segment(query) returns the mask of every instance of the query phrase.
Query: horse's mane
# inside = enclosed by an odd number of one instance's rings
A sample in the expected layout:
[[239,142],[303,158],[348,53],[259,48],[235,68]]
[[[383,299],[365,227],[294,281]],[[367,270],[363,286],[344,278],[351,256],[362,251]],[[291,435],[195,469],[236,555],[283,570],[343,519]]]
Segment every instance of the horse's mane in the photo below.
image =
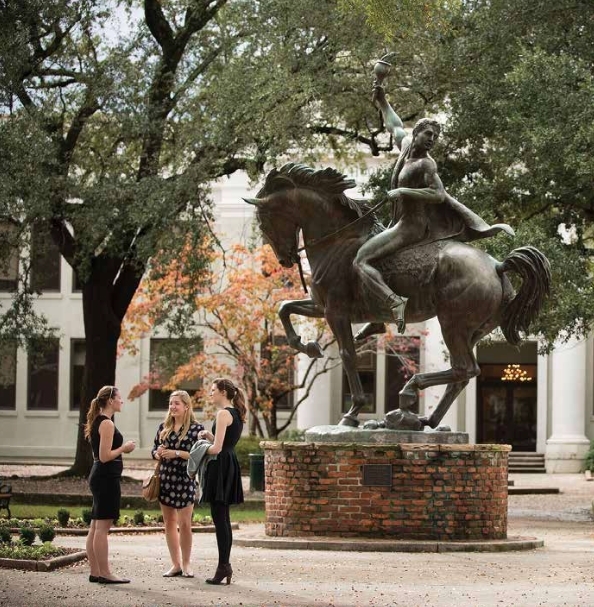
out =
[[[361,217],[371,209],[368,203],[364,200],[355,200],[345,195],[343,191],[356,186],[356,182],[333,168],[315,169],[299,163],[287,163],[279,169],[272,169],[267,175],[264,186],[257,196],[261,197],[291,186],[298,187],[305,187],[326,195],[331,199],[335,200],[345,207],[355,212],[357,217]],[[371,212],[370,217],[372,221],[377,222],[376,214]]]

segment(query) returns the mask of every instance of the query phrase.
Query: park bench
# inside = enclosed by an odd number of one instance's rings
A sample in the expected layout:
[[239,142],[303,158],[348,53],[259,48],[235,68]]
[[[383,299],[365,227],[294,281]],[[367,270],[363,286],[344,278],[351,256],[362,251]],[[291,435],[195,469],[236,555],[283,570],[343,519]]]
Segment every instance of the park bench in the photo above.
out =
[[7,512],[9,520],[11,517],[10,504],[10,500],[12,496],[12,486],[8,484],[5,484],[0,481],[0,510],[5,509]]

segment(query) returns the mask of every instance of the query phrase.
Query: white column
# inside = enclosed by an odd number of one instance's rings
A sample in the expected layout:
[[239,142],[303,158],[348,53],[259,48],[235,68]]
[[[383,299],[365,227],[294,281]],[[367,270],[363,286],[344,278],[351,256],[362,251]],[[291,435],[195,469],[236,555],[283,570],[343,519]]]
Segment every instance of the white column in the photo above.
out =
[[[331,385],[331,379],[332,372],[329,371],[316,378],[313,384],[307,400],[301,404],[297,410],[297,425],[298,429],[306,430],[315,426],[333,424],[338,421],[332,419],[332,409],[331,396],[332,392]],[[311,362],[310,358],[303,354],[297,355],[297,377],[300,378]],[[325,360],[321,359],[313,364],[323,366]],[[302,390],[297,390],[296,399],[300,399],[302,395]]]
[[536,453],[544,453],[546,448],[547,430],[547,416],[549,397],[548,384],[549,376],[548,378],[549,359],[549,355],[539,355],[537,359],[537,418],[536,441]]
[[474,378],[470,380],[468,385],[465,390],[465,429],[464,431],[468,433],[470,445],[476,443],[477,409],[477,379]]
[[586,342],[572,339],[567,343],[559,345],[551,354],[551,385],[552,409],[551,422],[552,434],[546,443],[545,459],[547,473],[574,473],[580,471],[584,456],[589,446],[589,442],[585,435],[586,393]]

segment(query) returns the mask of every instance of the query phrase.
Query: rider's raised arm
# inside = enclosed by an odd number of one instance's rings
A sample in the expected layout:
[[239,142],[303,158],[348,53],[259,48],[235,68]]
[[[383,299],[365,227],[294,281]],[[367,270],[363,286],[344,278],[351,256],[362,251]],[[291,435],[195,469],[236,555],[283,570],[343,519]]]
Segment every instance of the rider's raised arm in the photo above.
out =
[[383,86],[375,83],[373,90],[372,100],[382,113],[383,118],[386,128],[394,138],[396,144],[401,151],[402,149],[402,141],[406,135],[404,130],[402,121],[388,102],[385,93]]

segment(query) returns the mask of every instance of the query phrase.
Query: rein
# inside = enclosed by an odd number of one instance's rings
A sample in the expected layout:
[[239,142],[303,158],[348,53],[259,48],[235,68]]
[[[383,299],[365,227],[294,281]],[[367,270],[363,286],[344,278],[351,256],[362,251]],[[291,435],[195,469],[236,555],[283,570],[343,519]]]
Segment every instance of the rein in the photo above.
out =
[[305,250],[308,246],[311,247],[317,246],[324,241],[341,233],[348,228],[353,226],[373,213],[379,208],[391,200],[387,198],[380,202],[370,209],[365,213],[356,219],[335,231],[325,235],[317,239],[313,239],[305,245],[297,249],[298,253]]
[[[311,247],[317,246],[321,243],[341,233],[348,228],[353,226],[373,213],[379,208],[388,202],[391,199],[387,198],[374,206],[365,213],[356,219],[335,231],[325,235],[317,239],[314,239],[303,246],[297,249],[297,253],[304,251],[308,246]],[[301,261],[301,257],[297,254],[297,263],[302,286],[306,295],[308,293]]]

